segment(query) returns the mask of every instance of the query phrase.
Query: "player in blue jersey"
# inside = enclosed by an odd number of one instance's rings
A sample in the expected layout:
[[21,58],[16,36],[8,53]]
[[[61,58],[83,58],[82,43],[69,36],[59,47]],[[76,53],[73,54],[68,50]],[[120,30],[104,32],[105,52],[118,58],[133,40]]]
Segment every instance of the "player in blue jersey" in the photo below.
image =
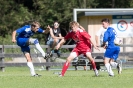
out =
[[40,23],[36,21],[35,21],[30,24],[32,25],[26,25],[14,31],[13,30],[12,36],[12,40],[13,44],[15,42],[17,42],[17,45],[21,47],[21,50],[25,56],[27,60],[27,65],[30,69],[30,72],[32,76],[41,76],[37,74],[36,75],[32,61],[32,59],[30,53],[30,49],[29,45],[32,44],[34,44],[37,50],[40,51],[40,52],[45,59],[46,59],[46,57],[45,53],[41,47],[38,40],[39,39],[33,38],[30,37],[34,35],[34,33],[38,32],[39,33],[47,33],[49,30],[49,28],[45,29],[47,30],[42,30],[40,27]]
[[[120,64],[117,64],[113,61],[117,61],[116,60],[118,57],[120,51],[120,47],[116,45],[115,45],[114,41],[115,39],[116,33],[114,29],[115,28],[110,27],[109,24],[109,19],[105,18],[106,19],[102,19],[102,22],[103,28],[107,29],[104,34],[102,47],[106,48],[106,50],[104,56],[104,63],[107,70],[109,74],[109,76],[114,76],[114,72],[112,70],[111,66],[117,66],[118,68],[118,73],[120,74],[121,73],[121,69]],[[108,45],[106,45],[106,42],[108,42]]]
[[[96,45],[100,47],[102,43],[103,45],[102,41],[103,43],[103,40],[104,34],[107,29],[103,28],[102,26],[99,31],[98,29],[98,33],[97,31],[95,38],[96,42]],[[121,74],[121,68],[119,63],[117,63],[118,54],[114,54],[113,58],[114,56],[114,61],[116,62],[112,62],[110,63],[111,65],[112,66],[118,69],[118,74]],[[107,41],[106,44],[108,44]],[[118,44],[117,43],[117,45],[118,45]]]

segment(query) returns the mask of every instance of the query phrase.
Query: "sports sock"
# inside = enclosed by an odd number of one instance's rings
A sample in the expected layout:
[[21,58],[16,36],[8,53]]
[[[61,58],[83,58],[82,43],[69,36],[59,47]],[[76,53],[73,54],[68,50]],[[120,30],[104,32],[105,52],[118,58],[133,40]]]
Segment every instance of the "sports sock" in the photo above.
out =
[[110,65],[114,67],[117,67],[118,63],[114,62],[111,62]]
[[34,67],[32,62],[27,62],[27,66],[30,68],[30,72],[32,76],[36,74],[35,73]]
[[36,42],[35,46],[37,50],[41,53],[43,57],[45,57],[45,53],[38,42],[37,44]]
[[62,69],[61,75],[64,76],[64,75],[70,64],[69,62],[65,62]]
[[110,75],[114,75],[114,74],[111,67],[109,63],[108,63],[106,64],[105,65],[105,66],[109,74]]
[[96,65],[94,61],[91,61],[92,66],[93,70],[96,70]]

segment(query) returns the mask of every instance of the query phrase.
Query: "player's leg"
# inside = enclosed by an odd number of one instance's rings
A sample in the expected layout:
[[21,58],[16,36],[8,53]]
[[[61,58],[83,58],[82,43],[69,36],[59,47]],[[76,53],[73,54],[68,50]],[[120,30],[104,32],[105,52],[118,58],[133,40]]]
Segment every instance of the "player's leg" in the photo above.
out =
[[118,54],[114,54],[112,58],[110,60],[110,65],[116,68],[118,65],[118,63],[116,61],[118,57]]
[[117,59],[120,51],[120,47],[118,46],[116,46],[114,50],[115,50],[114,53],[113,58],[110,62],[111,66],[116,67],[118,70],[118,74],[121,74],[122,71],[121,64],[117,62]]
[[104,63],[106,68],[109,75],[110,76],[114,76],[114,72],[112,70],[111,66],[109,62],[110,62],[110,58],[105,57],[104,59]]
[[71,61],[76,57],[77,57],[77,53],[75,52],[71,52],[69,56],[63,66],[62,71],[60,76],[64,76],[64,75],[68,68]]
[[92,57],[90,52],[87,52],[86,55],[87,59],[88,58],[92,65],[93,70],[97,69],[96,68],[96,65],[94,59]]
[[21,50],[25,56],[27,61],[27,65],[30,69],[30,72],[32,76],[39,76],[39,75],[35,73],[34,67],[32,61],[32,57],[31,59],[30,53],[29,42],[26,42],[30,39],[26,38],[18,38],[17,41],[17,45],[21,47]]
[[114,71],[113,73],[110,63],[111,58],[110,60],[111,56],[112,58],[113,53],[111,52],[114,52],[110,49],[106,49],[104,56],[104,63],[106,68],[109,75],[110,76],[114,76]]
[[121,74],[122,72],[121,64],[119,63],[114,61],[114,59],[111,59],[110,61],[110,65],[118,69],[118,74]]
[[27,65],[30,69],[30,72],[33,77],[35,74],[36,74],[34,68],[30,55],[30,54],[25,52],[24,54],[27,60]]
[[115,62],[113,58],[111,58],[110,63],[111,66],[117,68],[118,64],[119,63]]
[[[121,67],[121,64],[119,62],[117,66],[117,69],[118,69],[118,74],[121,74],[122,73],[122,67]],[[120,52],[120,47],[119,46],[116,46],[117,50],[115,51],[116,58],[118,58]],[[117,59],[116,59],[117,60]]]
[[27,44],[34,44],[37,50],[41,53],[43,57],[45,57],[45,53],[43,49],[41,47],[38,40],[33,38],[29,38],[29,40]]
[[27,46],[23,46],[25,47],[21,47],[21,49],[27,60],[27,65],[30,69],[30,72],[32,76],[41,76],[37,74],[36,75],[32,61],[32,59],[30,53],[30,48]]
[[89,60],[92,65],[92,67],[94,71],[96,76],[100,75],[99,74],[96,68],[96,65],[94,59],[93,60],[92,56],[90,52],[86,52],[86,56]]
[[114,50],[109,48],[107,48],[104,55],[104,63],[106,68],[109,75],[110,76],[114,76],[114,71],[113,73],[112,68],[110,62],[112,59],[110,59],[114,56],[113,55]]

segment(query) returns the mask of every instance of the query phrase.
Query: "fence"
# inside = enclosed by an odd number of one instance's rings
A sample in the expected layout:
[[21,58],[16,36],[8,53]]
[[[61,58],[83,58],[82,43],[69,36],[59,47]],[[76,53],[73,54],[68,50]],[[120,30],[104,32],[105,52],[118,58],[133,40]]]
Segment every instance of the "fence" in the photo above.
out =
[[[6,58],[13,57],[11,58],[20,57],[24,57],[23,53],[22,52],[20,53],[10,53],[12,52],[8,53],[6,52],[5,54],[4,50],[7,49],[11,49],[13,50],[19,48],[19,46],[15,45],[0,45],[0,66],[3,71],[4,71],[4,67],[9,66],[25,66],[28,64],[24,63],[8,63],[4,62],[4,58]],[[133,45],[121,45],[122,49],[123,47],[123,52],[120,52],[119,56],[126,57],[124,56],[128,56],[132,58],[133,56],[133,52],[126,52],[125,49],[127,47],[133,47]],[[63,64],[63,62],[46,62],[44,63],[34,63],[34,65],[39,66],[45,65],[46,66],[62,66]],[[64,45],[60,48],[66,48],[66,49],[70,48],[74,48],[76,46],[74,45]],[[103,56],[104,53],[98,53],[92,52],[92,56],[94,57],[99,56]],[[68,57],[69,53],[69,52],[67,53],[63,53],[62,52],[61,57]],[[38,56],[34,53],[31,53],[32,58],[33,57],[34,57]],[[46,48],[49,46],[45,45],[41,45],[42,48]],[[127,61],[129,62],[125,62],[124,64],[132,64],[132,60],[131,62]],[[31,48],[35,48],[35,46],[33,45],[30,46]],[[101,62],[101,60],[97,60],[99,59],[95,60],[97,62]],[[39,54],[37,55],[41,57],[41,54]],[[54,54],[55,57],[58,57],[56,56],[58,55]],[[82,55],[81,55],[78,57],[82,57]],[[1,51],[2,49],[2,53]],[[72,63],[71,64],[72,66]]]
[[[133,57],[133,51],[131,52],[126,52],[125,48],[128,47],[133,47],[133,45],[121,45],[122,48],[123,46],[123,52],[120,52],[119,56],[126,56]],[[13,53],[5,53],[5,57],[20,57],[25,56],[21,53],[17,54]],[[4,49],[8,49],[8,48],[12,49],[13,47],[13,49],[18,48],[20,47],[16,45],[0,45],[3,46]],[[60,48],[66,48],[66,49],[70,48],[74,48],[76,46],[74,45],[64,45]],[[103,53],[98,53],[92,52],[92,56],[103,56]],[[68,53],[62,53],[61,57],[67,57],[68,55]],[[41,45],[42,48],[46,48],[49,46],[45,45]],[[35,46],[33,45],[29,46],[32,48],[35,48]],[[30,54],[33,56],[35,56],[35,54]],[[40,54],[39,55],[40,57]]]

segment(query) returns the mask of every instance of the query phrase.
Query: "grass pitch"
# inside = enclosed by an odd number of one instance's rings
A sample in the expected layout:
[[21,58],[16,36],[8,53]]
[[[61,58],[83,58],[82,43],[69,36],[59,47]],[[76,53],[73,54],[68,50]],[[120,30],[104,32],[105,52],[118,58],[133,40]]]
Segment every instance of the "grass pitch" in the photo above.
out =
[[5,70],[5,72],[0,72],[0,88],[133,88],[133,69],[123,69],[123,71],[121,75],[119,75],[117,74],[117,70],[114,70],[115,74],[115,77],[109,77],[106,71],[101,71],[99,76],[97,77],[94,76],[94,72],[91,70],[86,71],[82,70],[76,71],[72,70],[68,70],[65,75],[64,77],[58,77],[58,75],[53,73],[59,72],[61,71],[56,71],[52,70],[48,71],[45,70],[41,71],[36,71],[37,73],[43,75],[40,77],[31,77],[30,74],[28,67],[6,67]]

